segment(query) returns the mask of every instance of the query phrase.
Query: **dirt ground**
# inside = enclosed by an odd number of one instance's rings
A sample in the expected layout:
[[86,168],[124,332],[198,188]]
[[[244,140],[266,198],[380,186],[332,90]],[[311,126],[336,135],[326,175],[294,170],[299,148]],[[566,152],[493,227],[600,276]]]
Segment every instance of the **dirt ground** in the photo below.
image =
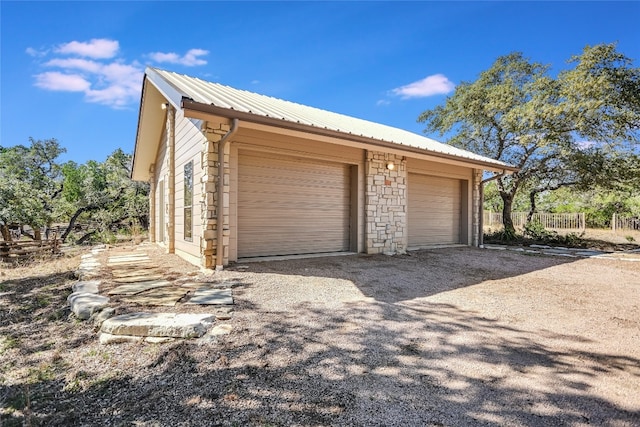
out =
[[[236,305],[230,334],[213,343],[183,342],[100,346],[90,323],[76,321],[64,306],[79,255],[29,267],[2,270],[0,289],[0,399],[2,426],[27,425],[217,426],[250,425],[359,426],[569,425],[640,426],[640,262],[565,258],[466,248],[421,251],[395,257],[359,255],[239,265],[201,280],[233,280]],[[156,250],[152,254],[159,264],[194,273],[194,268]]]

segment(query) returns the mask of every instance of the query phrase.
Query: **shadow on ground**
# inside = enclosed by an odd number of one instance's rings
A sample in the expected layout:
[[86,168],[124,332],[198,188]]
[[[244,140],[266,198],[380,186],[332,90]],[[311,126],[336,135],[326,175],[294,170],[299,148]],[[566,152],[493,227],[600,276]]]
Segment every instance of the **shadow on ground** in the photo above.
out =
[[478,284],[488,280],[496,280],[523,275],[531,272],[577,261],[580,259],[503,251],[485,250],[466,247],[413,251],[405,255],[390,256],[382,255],[355,255],[308,259],[253,263],[247,264],[251,272],[333,278],[348,280],[354,283],[364,295],[382,302],[394,303],[432,295]]
[[[506,327],[450,305],[430,304],[419,311],[405,307],[377,303],[372,305],[355,305],[346,310],[330,313],[309,308],[262,323],[247,319],[246,329],[236,332],[251,339],[232,339],[211,348],[190,342],[163,346],[157,355],[141,365],[138,373],[95,381],[85,389],[75,390],[59,377],[33,379],[29,387],[33,425],[249,425],[522,425],[537,426],[560,425],[638,425],[640,412],[624,410],[591,392],[593,379],[625,371],[640,382],[640,360],[613,354],[559,351],[540,344],[530,332]],[[0,396],[9,396],[8,405],[24,406],[27,383],[0,389]],[[9,416],[3,425],[19,425],[23,420]],[[109,350],[132,351],[131,345]],[[346,335],[348,339],[335,339],[339,335]],[[557,336],[566,342],[572,338]]]

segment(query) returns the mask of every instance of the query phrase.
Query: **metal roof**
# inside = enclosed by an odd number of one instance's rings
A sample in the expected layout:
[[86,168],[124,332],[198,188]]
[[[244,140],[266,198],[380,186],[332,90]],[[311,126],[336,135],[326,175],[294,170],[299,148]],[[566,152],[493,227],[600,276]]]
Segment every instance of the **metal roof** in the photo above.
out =
[[442,143],[432,139],[401,129],[312,107],[211,82],[181,74],[149,67],[146,71],[147,78],[151,79],[165,95],[179,107],[182,99],[187,98],[202,104],[230,110],[255,115],[337,132],[347,135],[353,135],[373,140],[396,144],[402,146],[416,148],[430,152],[459,158],[494,166],[500,169],[517,170],[511,165]]

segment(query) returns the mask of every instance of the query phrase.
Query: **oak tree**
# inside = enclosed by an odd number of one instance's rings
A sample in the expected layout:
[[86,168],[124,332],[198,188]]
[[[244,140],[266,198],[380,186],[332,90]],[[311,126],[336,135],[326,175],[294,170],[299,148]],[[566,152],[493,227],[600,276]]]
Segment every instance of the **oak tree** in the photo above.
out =
[[[448,143],[494,159],[503,161],[519,168],[518,172],[498,178],[496,183],[503,202],[503,220],[506,236],[511,237],[515,235],[511,214],[514,197],[521,188],[527,187],[534,196],[543,191],[604,180],[597,170],[586,168],[585,156],[593,155],[603,161],[614,159],[620,167],[624,163],[617,160],[625,157],[621,152],[633,156],[639,139],[640,123],[640,69],[633,67],[630,59],[616,51],[615,43],[585,47],[582,53],[568,60],[573,67],[561,72],[555,77],[551,76],[549,66],[531,61],[518,52],[499,57],[489,69],[481,73],[475,82],[462,82],[444,104],[422,113],[417,120],[426,124],[425,132],[452,135]],[[624,171],[614,165],[603,169],[609,171],[608,179],[615,182]],[[614,156],[605,155],[610,152],[619,153]]]

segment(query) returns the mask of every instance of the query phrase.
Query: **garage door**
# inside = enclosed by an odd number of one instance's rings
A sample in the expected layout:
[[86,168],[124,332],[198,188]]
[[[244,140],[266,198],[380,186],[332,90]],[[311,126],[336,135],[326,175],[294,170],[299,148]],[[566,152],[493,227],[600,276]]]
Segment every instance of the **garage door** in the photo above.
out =
[[246,151],[240,151],[238,169],[238,257],[245,257],[336,252],[349,250],[350,202],[350,169],[348,165]]
[[416,174],[409,174],[408,199],[408,221],[409,247],[418,247],[427,245],[460,243],[460,215],[461,185],[459,180]]

